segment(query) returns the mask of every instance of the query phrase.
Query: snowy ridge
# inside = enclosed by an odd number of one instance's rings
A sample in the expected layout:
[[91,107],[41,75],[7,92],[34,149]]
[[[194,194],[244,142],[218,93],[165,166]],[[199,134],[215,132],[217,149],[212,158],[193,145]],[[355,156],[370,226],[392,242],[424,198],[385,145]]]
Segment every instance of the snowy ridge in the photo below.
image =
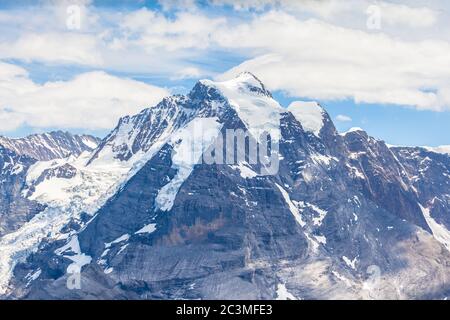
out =
[[[7,290],[7,286],[13,270],[16,264],[23,261],[32,252],[36,251],[40,242],[47,237],[55,239],[64,239],[69,236],[61,233],[62,228],[72,219],[78,219],[80,214],[84,212],[93,215],[104,203],[109,197],[116,193],[121,184],[130,177],[129,173],[131,168],[134,168],[132,163],[122,163],[122,165],[107,165],[103,163],[87,166],[85,164],[90,155],[86,153],[77,158],[70,158],[65,161],[77,169],[76,176],[70,179],[54,177],[46,179],[34,186],[34,192],[25,190],[24,193],[29,193],[29,198],[49,206],[38,214],[18,230],[0,239],[0,294],[4,294]],[[55,161],[50,161],[43,164],[38,162],[30,168],[28,182],[32,185],[43,170],[43,166],[48,165],[47,169],[55,165]],[[64,163],[64,161],[56,161],[56,165]]]
[[190,111],[187,111],[181,106],[185,98],[178,96],[174,96],[166,98],[156,106],[145,109],[138,114],[121,118],[117,126],[102,142],[97,150],[92,155],[88,162],[88,165],[95,162],[100,163],[122,162],[126,161],[133,162],[148,151],[156,142],[162,140],[181,126]]
[[324,125],[324,116],[325,112],[323,108],[316,102],[295,101],[290,104],[287,110],[292,113],[296,119],[300,122],[304,130],[312,133],[319,138],[320,132]]
[[201,84],[213,87],[220,91],[237,113],[241,120],[244,122],[252,136],[257,139],[265,130],[271,134],[272,139],[278,140],[281,138],[280,129],[280,123],[281,113],[286,111],[275,101],[256,77],[250,73],[244,72],[234,79],[222,82],[215,82],[208,80],[201,80]]
[[340,135],[343,135],[344,136],[349,133],[356,132],[365,132],[362,128],[358,127],[353,127],[351,128],[345,132]]
[[239,164],[235,165],[230,165],[231,168],[235,170],[239,170],[241,177],[248,179],[254,178],[258,176],[258,173],[257,173],[251,169],[249,164],[246,162],[240,162]]
[[31,135],[24,138],[8,138],[0,136],[0,145],[13,151],[20,155],[26,155],[37,160],[48,160],[60,158],[65,158],[71,155],[77,156],[85,151],[91,151],[96,148],[100,140],[99,139],[89,135],[73,135],[67,132],[57,131],[48,133]]
[[425,149],[432,152],[444,154],[450,155],[450,145],[444,145],[446,146],[430,147],[422,147]]

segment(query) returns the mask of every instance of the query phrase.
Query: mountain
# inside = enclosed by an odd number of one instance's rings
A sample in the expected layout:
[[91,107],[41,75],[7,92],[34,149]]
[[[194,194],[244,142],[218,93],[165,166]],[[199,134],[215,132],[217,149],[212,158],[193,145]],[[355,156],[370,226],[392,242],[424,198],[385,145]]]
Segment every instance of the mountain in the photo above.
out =
[[46,161],[59,158],[65,158],[71,155],[77,156],[86,151],[91,151],[96,148],[100,140],[101,139],[88,135],[78,135],[60,131],[56,131],[48,133],[30,135],[24,138],[20,138],[14,139],[0,136],[0,145],[7,149],[11,150],[20,155],[25,155],[40,161]]
[[25,198],[44,207],[19,229],[0,238],[0,293],[4,298],[21,299],[386,299],[442,299],[450,295],[450,224],[449,215],[450,193],[450,156],[421,148],[392,147],[358,129],[340,135],[324,108],[315,102],[299,102],[286,109],[280,106],[259,79],[250,73],[244,73],[226,82],[199,81],[188,95],[174,95],[135,115],[122,118],[112,132],[93,151],[63,159],[37,162],[26,170],[25,184],[21,192]]
[[29,169],[39,161],[53,161],[71,156],[77,157],[84,151],[91,152],[97,145],[100,139],[87,135],[73,135],[69,133],[60,131],[56,131],[48,133],[31,135],[25,138],[13,139],[0,136],[0,168],[2,168],[0,175],[0,236],[7,233],[17,230],[22,224],[29,220],[37,213],[43,210],[45,205],[29,199],[21,193],[26,186],[26,180]]
[[4,234],[15,230],[37,213],[42,210],[43,205],[31,201],[25,197],[21,196],[21,192],[25,185],[25,181],[27,170],[36,160],[24,155],[19,155],[13,151],[6,149],[0,145],[0,228],[0,237]]
[[427,150],[435,153],[450,154],[450,145],[444,145],[446,146],[430,147],[423,147]]

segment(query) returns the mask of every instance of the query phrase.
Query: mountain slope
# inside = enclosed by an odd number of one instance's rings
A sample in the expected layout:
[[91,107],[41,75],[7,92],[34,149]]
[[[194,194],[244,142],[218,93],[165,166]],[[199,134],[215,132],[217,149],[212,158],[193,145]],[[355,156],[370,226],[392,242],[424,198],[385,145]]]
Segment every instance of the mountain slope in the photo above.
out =
[[88,135],[74,135],[67,132],[57,131],[53,131],[53,132],[41,134],[35,134],[22,138],[13,139],[0,136],[0,145],[7,149],[11,150],[20,155],[25,155],[40,161],[46,161],[61,158],[65,158],[71,155],[77,156],[86,151],[91,151],[96,148],[100,140],[98,138]]
[[85,151],[91,151],[96,148],[100,139],[87,135],[73,135],[69,133],[60,131],[56,131],[48,133],[31,135],[24,138],[13,139],[4,137],[0,137],[0,177],[0,211],[1,215],[0,224],[0,236],[10,232],[15,231],[32,218],[37,213],[43,210],[46,206],[24,196],[23,189],[26,188],[26,180],[30,167],[35,166],[37,162],[42,161],[57,160],[71,156],[78,156]]
[[[450,253],[446,247],[448,208],[448,169],[449,157],[421,149],[417,151],[392,148],[360,131],[339,135],[325,110],[316,103],[300,103],[287,110],[281,107],[258,79],[248,72],[226,82],[199,81],[187,96],[172,96],[134,116],[122,118],[117,126],[92,153],[54,163],[39,163],[31,167],[27,174],[26,196],[48,207],[35,220],[0,240],[0,292],[9,298],[180,299],[274,299],[288,296],[305,299],[387,299],[444,298],[449,294]],[[67,286],[71,270],[82,269],[80,289],[71,291]],[[247,147],[227,145],[240,139],[227,139],[230,133],[246,132]],[[268,148],[268,154],[260,153],[256,162],[252,161],[250,145]],[[263,131],[270,134],[270,145],[264,145]]]
[[27,170],[35,161],[35,160],[26,156],[21,156],[10,150],[0,146],[0,233],[0,237],[4,234],[15,230],[38,212],[42,210],[43,206],[22,196],[21,192],[23,188]]
[[409,177],[411,187],[417,196],[422,211],[428,225],[438,240],[450,250],[450,218],[449,214],[450,210],[450,157],[446,154],[435,153],[424,148],[398,147],[393,147],[392,150],[402,164],[405,172]]

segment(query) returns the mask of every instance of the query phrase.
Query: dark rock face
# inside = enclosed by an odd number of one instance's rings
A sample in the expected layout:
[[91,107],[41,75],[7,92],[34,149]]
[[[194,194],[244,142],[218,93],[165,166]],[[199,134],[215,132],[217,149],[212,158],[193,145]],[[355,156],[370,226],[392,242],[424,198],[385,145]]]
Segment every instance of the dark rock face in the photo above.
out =
[[115,158],[123,161],[127,161],[135,154],[140,151],[147,152],[153,144],[164,132],[170,126],[175,126],[175,130],[179,126],[184,123],[186,117],[186,113],[180,112],[186,98],[183,96],[174,96],[166,98],[153,108],[145,109],[137,115],[124,117],[120,119],[118,124],[114,130],[101,142],[98,149],[93,154],[89,162],[92,163],[105,149],[110,148]]
[[[268,299],[292,297],[308,299],[409,299],[446,297],[450,289],[450,253],[445,246],[445,240],[426,215],[427,209],[436,223],[449,227],[449,156],[432,153],[420,148],[391,148],[360,130],[339,135],[327,113],[322,111],[320,135],[312,134],[292,112],[280,110],[279,167],[275,175],[259,175],[260,164],[247,163],[230,164],[198,162],[194,164],[177,189],[164,188],[178,179],[188,165],[174,161],[174,151],[187,137],[181,136],[176,142],[165,138],[157,150],[152,149],[169,127],[184,128],[194,119],[215,118],[220,125],[220,134],[224,135],[228,130],[248,129],[248,120],[219,88],[206,82],[199,82],[188,96],[173,96],[135,116],[122,118],[118,125],[93,154],[91,162],[112,150],[116,159],[127,160],[137,153],[152,150],[152,156],[94,215],[65,227],[68,240],[44,239],[37,250],[15,268],[8,298],[51,299]],[[259,104],[272,103],[271,96],[258,79],[246,78],[237,90]],[[81,288],[71,291],[67,286],[67,268],[84,254],[91,259],[82,265]],[[62,177],[71,180],[72,168],[66,167],[45,174],[44,178]],[[158,200],[162,192],[172,193],[172,206],[163,207]],[[62,247],[75,240],[80,249],[57,254]],[[30,281],[30,277],[38,271],[39,275]]]
[[438,222],[450,229],[450,217],[448,213],[450,212],[450,156],[445,154],[439,154],[434,152],[430,152],[422,148],[400,147],[396,147],[391,149],[401,163],[406,174],[409,178],[411,184],[421,204],[425,207],[430,208],[431,216]]
[[45,180],[48,180],[53,178],[57,178],[70,179],[75,177],[77,171],[76,168],[69,164],[64,164],[62,165],[54,168],[46,169],[42,172],[40,176],[36,179],[35,184],[38,184]]
[[29,157],[40,161],[44,161],[61,158],[65,158],[71,155],[77,156],[85,151],[91,151],[96,148],[101,139],[88,135],[73,135],[67,132],[57,131],[48,133],[31,135],[25,138],[13,139],[4,137],[0,137],[0,145],[20,155],[25,155]]
[[13,231],[40,211],[43,210],[43,206],[24,197],[21,193],[24,187],[27,169],[36,161],[26,156],[21,156],[10,150],[4,148],[0,146],[0,232],[0,236]]
[[361,172],[365,178],[360,180],[360,189],[365,195],[381,207],[418,226],[429,231],[429,229],[419,206],[419,200],[399,159],[391,151],[384,142],[376,140],[362,131],[356,131],[345,134],[345,140],[350,152],[349,163],[355,168],[360,168]]

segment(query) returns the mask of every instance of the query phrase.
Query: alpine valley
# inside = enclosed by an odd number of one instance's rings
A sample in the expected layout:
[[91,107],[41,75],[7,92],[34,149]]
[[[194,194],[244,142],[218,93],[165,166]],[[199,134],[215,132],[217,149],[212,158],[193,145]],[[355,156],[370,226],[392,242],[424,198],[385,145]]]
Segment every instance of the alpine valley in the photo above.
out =
[[[326,111],[315,102],[299,102],[288,108],[281,107],[262,83],[251,73],[245,72],[228,81],[218,82],[200,80],[188,95],[173,95],[135,115],[121,118],[115,128],[102,140],[90,136],[56,132],[19,139],[0,138],[0,298],[7,299],[444,299],[450,296],[450,157],[446,148],[394,147],[372,137],[359,128],[342,134],[338,133]],[[256,132],[267,129],[278,142],[278,171],[270,175],[261,175],[261,165],[251,163],[246,157],[233,164],[190,162],[190,145],[197,145],[196,157],[205,156],[212,144],[227,131],[239,129],[248,132],[248,140],[257,140]],[[76,270],[81,270],[76,288],[69,285]],[[194,130],[202,128],[202,143],[197,143]]]

